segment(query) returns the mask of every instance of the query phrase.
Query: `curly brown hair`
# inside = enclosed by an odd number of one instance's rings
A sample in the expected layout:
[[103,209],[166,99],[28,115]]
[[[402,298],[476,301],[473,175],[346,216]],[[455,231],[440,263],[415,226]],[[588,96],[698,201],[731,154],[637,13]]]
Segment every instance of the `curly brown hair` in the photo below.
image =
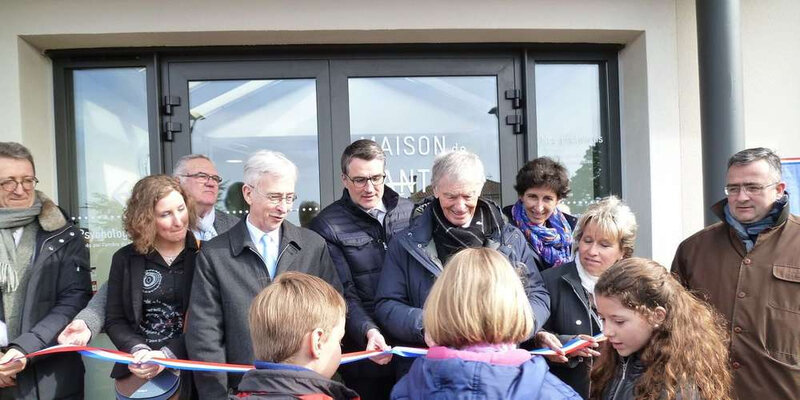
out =
[[[636,257],[620,260],[602,274],[595,287],[594,295],[615,298],[623,305],[639,313],[647,319],[652,319],[657,307],[666,308],[666,316],[663,322],[655,327],[647,345],[640,352],[641,361],[648,367],[636,383],[635,394],[637,399],[652,400],[674,400],[680,395],[684,398],[688,398],[688,392],[696,391],[703,400],[722,400],[731,398],[731,375],[728,366],[728,339],[723,318],[707,304],[699,300],[682,286],[666,269],[655,261]],[[614,377],[616,367],[621,363],[620,356],[606,342],[601,350],[601,355],[595,363],[591,372],[591,388],[590,399],[601,399],[604,390]]]
[[123,214],[123,220],[124,228],[132,242],[136,251],[141,254],[147,254],[155,249],[156,233],[154,206],[162,199],[174,191],[180,193],[186,203],[190,229],[196,225],[196,217],[193,198],[188,197],[176,178],[165,175],[150,175],[140,180],[135,184]]
[[571,193],[568,173],[564,165],[548,157],[541,157],[526,163],[518,172],[516,179],[516,183],[514,187],[520,197],[529,189],[532,188],[543,187],[552,190],[557,196],[558,201],[565,198]]

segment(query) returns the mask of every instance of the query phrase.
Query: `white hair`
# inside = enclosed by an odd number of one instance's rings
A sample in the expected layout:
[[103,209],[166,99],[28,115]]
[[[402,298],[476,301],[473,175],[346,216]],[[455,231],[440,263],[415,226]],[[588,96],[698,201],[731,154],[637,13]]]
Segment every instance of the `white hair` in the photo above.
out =
[[186,169],[186,165],[189,161],[197,159],[203,159],[209,161],[213,166],[213,162],[208,156],[201,154],[190,154],[182,157],[178,159],[173,170],[173,176],[175,177],[184,178],[180,176],[183,175],[187,172]]
[[295,182],[299,174],[298,169],[285,155],[279,152],[264,150],[260,150],[249,157],[244,166],[244,183],[251,186],[256,186],[262,174],[268,174],[280,177],[291,177]]
[[434,160],[431,181],[433,188],[436,188],[442,179],[449,179],[451,183],[457,182],[462,183],[474,183],[483,185],[486,180],[485,172],[483,164],[478,156],[474,153],[464,150],[458,150],[438,154]]

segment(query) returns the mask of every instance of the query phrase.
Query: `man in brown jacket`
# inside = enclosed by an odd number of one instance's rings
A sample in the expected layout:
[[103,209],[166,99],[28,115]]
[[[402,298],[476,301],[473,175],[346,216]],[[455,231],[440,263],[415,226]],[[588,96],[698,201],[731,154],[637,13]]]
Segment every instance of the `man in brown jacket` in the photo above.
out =
[[773,151],[762,147],[739,151],[729,159],[725,191],[727,197],[712,207],[722,221],[701,230],[681,243],[674,258],[672,269],[687,288],[702,296],[726,318],[731,338],[730,345],[731,368],[734,380],[734,397],[740,400],[797,398],[800,391],[800,218],[789,213],[788,194],[784,191],[786,184],[782,181],[780,159]]

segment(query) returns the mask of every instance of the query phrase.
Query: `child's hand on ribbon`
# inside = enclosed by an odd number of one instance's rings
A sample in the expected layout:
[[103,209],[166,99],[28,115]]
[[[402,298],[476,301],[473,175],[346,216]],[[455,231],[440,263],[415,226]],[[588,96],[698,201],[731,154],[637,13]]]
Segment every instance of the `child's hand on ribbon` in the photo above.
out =
[[579,339],[584,340],[591,343],[590,345],[581,349],[575,351],[568,354],[567,357],[576,357],[576,356],[589,358],[598,356],[601,354],[595,350],[600,345],[594,337],[587,335],[582,334],[577,336]]

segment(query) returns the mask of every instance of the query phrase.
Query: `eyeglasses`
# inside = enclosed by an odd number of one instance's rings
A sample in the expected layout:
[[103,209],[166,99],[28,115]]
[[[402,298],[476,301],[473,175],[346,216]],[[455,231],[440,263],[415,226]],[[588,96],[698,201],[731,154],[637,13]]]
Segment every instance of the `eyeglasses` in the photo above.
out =
[[14,192],[20,184],[23,188],[23,189],[27,191],[33,190],[37,183],[39,182],[37,178],[33,177],[26,177],[19,181],[15,179],[11,178],[4,181],[0,182],[0,186],[4,190],[8,192]]
[[729,185],[725,186],[724,191],[727,196],[737,196],[743,190],[745,194],[753,196],[762,194],[763,190],[771,186],[778,185],[780,181],[765,185],[750,184],[734,185]]
[[380,185],[384,182],[386,175],[384,174],[381,174],[368,177],[358,177],[352,178],[346,175],[345,176],[353,183],[356,188],[362,188],[366,186],[368,181],[372,183],[374,187]]
[[222,182],[223,178],[218,175],[211,175],[201,172],[197,172],[199,173],[180,175],[183,177],[191,178],[195,179],[198,183],[206,183],[210,180],[214,181],[218,185]]
[[248,185],[257,193],[263,197],[267,199],[268,203],[272,205],[277,205],[282,202],[288,205],[292,205],[298,197],[295,193],[262,193],[256,186]]

